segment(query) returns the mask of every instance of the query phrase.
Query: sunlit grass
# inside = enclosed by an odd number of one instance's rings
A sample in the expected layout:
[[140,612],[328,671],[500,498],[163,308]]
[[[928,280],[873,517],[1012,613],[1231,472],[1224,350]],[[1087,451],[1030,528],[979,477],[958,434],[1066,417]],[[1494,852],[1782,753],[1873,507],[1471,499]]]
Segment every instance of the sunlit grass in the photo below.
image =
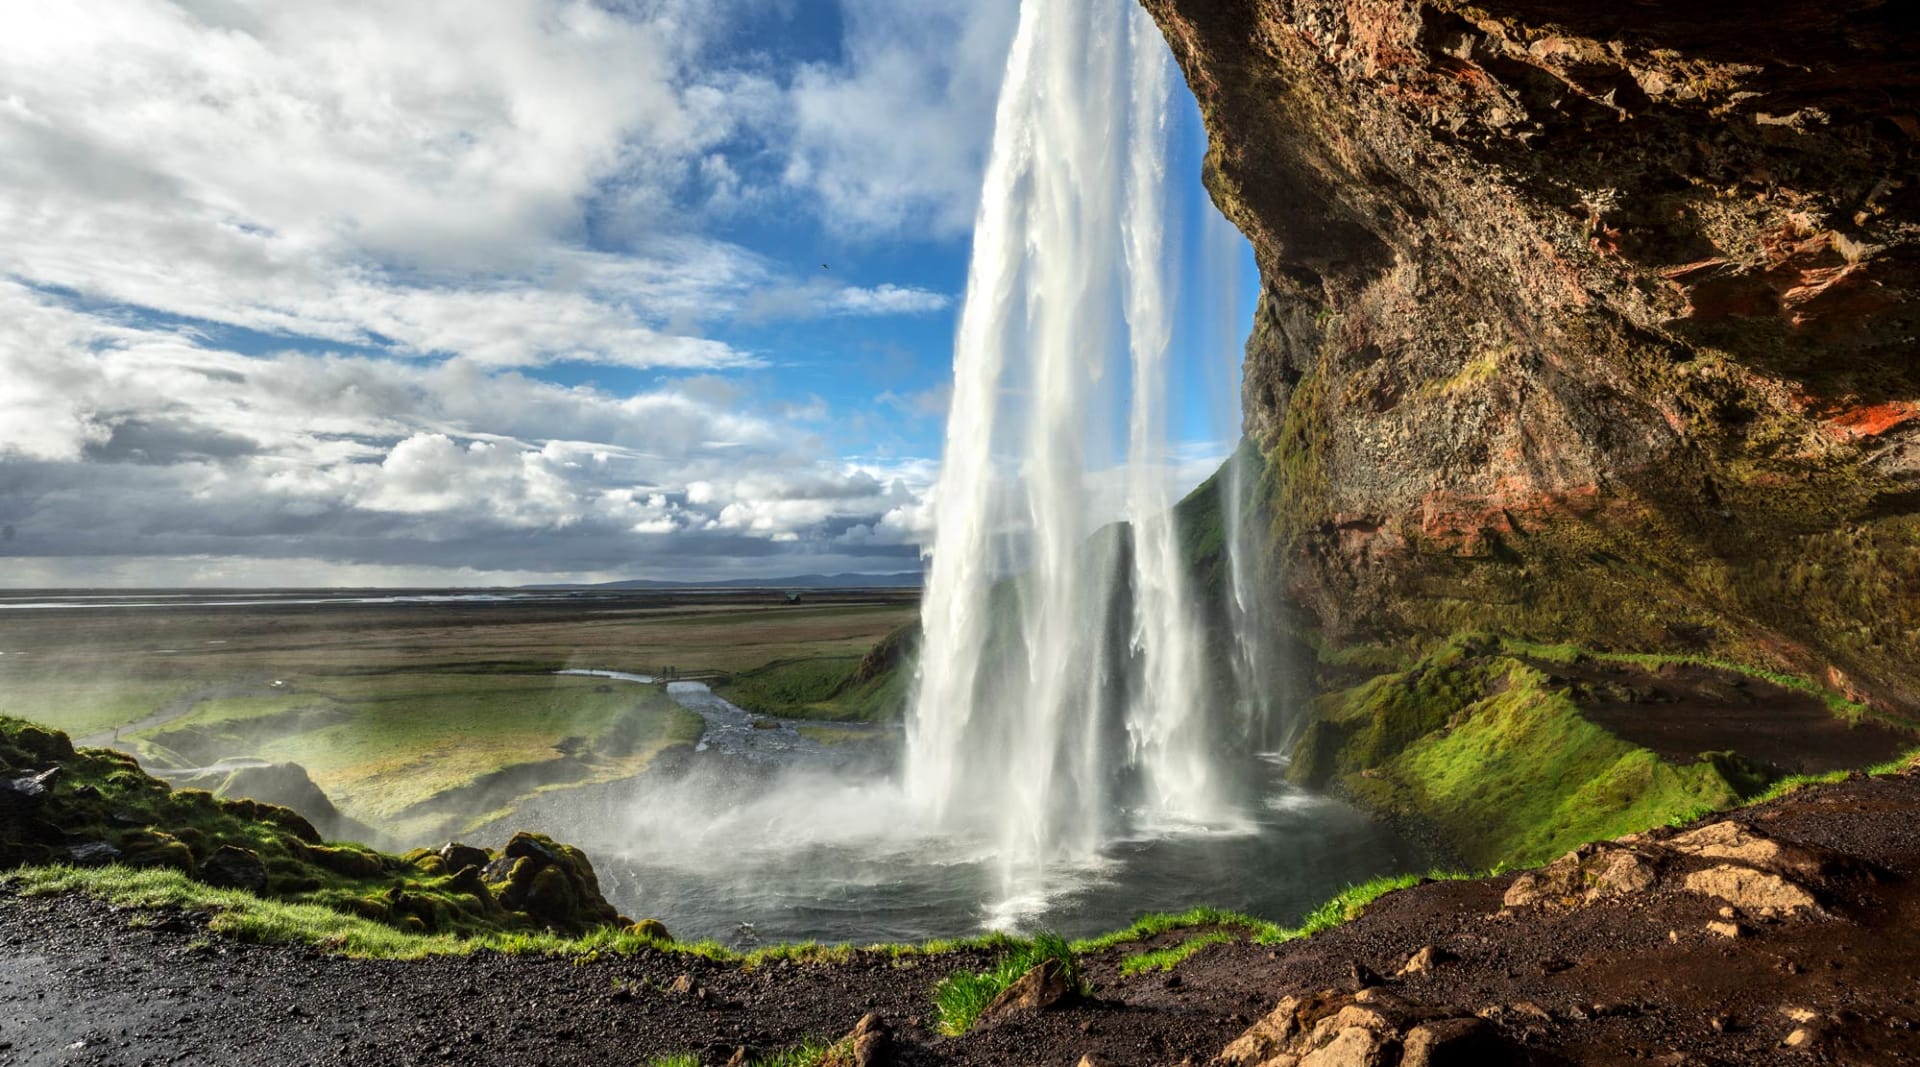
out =
[[1151,913],[1143,915],[1127,928],[1106,934],[1073,942],[1072,949],[1075,953],[1086,954],[1146,940],[1174,930],[1209,927],[1235,927],[1243,930],[1256,939],[1277,935],[1281,928],[1269,921],[1240,913],[1207,907],[1200,907],[1177,913]]
[[1077,990],[1082,984],[1078,964],[1071,946],[1057,934],[1043,933],[1028,941],[1015,943],[1000,959],[993,969],[983,972],[956,972],[943,979],[934,989],[938,1031],[954,1037],[969,1030],[992,1001],[1021,977],[1048,959],[1058,960],[1065,969],[1069,981]]
[[1232,942],[1239,939],[1235,933],[1225,930],[1216,929],[1204,932],[1165,948],[1131,955],[1124,958],[1121,965],[1122,974],[1129,977],[1151,971],[1167,971],[1204,949],[1213,945]]

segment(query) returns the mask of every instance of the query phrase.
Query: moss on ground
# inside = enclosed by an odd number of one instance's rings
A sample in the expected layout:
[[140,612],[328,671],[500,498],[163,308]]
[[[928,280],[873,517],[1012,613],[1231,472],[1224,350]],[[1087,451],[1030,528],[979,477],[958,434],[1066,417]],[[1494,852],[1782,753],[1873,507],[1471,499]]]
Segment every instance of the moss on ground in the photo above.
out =
[[1586,720],[1566,687],[1555,684],[1529,661],[1568,662],[1581,656],[1648,667],[1677,662],[1734,670],[1821,696],[1836,715],[1855,719],[1866,710],[1802,678],[1704,657],[1609,653],[1468,636],[1446,642],[1409,666],[1321,699],[1313,722],[1296,745],[1290,775],[1312,787],[1335,787],[1376,812],[1405,817],[1435,830],[1446,849],[1474,867],[1539,863],[1583,842],[1645,829],[1687,814],[1733,806],[1766,790],[1768,774],[1727,753],[1705,753],[1692,763],[1673,763]]

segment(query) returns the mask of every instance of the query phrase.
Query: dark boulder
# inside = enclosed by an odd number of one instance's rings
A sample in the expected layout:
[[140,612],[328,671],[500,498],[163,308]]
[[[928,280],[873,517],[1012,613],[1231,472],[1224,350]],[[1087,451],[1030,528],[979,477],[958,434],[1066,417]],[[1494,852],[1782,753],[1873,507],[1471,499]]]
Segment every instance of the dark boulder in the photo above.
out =
[[457,873],[468,867],[485,868],[493,858],[483,849],[456,842],[450,842],[439,850],[438,854],[442,860],[446,871],[450,873]]
[[93,866],[109,864],[118,861],[122,855],[122,851],[108,843],[95,841],[73,846],[68,851],[73,863],[82,866]]
[[255,893],[263,892],[267,884],[267,871],[258,854],[250,850],[224,844],[198,867],[198,877],[206,884],[220,888],[233,888]]

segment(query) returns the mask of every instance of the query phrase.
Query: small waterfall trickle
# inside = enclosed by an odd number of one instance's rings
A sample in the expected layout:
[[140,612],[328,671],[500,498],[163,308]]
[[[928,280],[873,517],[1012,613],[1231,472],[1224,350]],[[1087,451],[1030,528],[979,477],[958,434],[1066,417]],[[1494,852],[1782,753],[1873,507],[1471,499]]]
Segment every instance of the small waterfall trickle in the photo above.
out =
[[[935,502],[937,523],[922,617],[924,636],[908,729],[904,784],[918,808],[941,823],[990,835],[1011,879],[1096,853],[1118,833],[1157,827],[1198,829],[1234,823],[1237,814],[1219,768],[1224,740],[1245,749],[1245,700],[1229,689],[1254,679],[1246,651],[1213,650],[1173,504],[1174,286],[1166,177],[1174,73],[1168,48],[1150,17],[1127,0],[1025,0],[1000,97],[955,351],[955,384]],[[1236,627],[1250,619],[1239,588],[1252,572],[1235,560],[1219,617]],[[1099,526],[1102,510],[1124,514],[1125,526]],[[1247,547],[1231,533],[1225,551]]]

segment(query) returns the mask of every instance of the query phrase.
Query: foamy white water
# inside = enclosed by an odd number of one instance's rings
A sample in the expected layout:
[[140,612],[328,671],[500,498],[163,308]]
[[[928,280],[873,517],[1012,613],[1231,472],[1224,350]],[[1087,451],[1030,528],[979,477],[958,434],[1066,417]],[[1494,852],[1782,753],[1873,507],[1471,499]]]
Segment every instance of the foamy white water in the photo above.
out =
[[[1173,305],[1166,186],[1172,69],[1167,47],[1149,16],[1125,0],[1026,0],[1000,98],[955,353],[955,385],[936,500],[938,514],[923,616],[924,638],[908,731],[905,785],[914,803],[938,824],[984,832],[998,842],[1009,901],[1049,883],[1048,868],[1083,865],[1119,835],[1149,827],[1202,829],[1241,821],[1217,772],[1219,707],[1237,707],[1236,695],[1213,693],[1199,609],[1172,510],[1169,409]],[[1124,531],[1098,529],[1094,472],[1125,463]]]

